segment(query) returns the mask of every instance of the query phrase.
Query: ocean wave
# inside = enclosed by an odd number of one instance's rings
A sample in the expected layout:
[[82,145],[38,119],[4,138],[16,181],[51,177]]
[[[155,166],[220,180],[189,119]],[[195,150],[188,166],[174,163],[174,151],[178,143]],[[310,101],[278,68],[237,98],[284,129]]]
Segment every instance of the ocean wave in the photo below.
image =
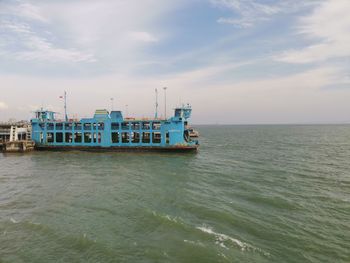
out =
[[270,256],[270,254],[266,252],[259,248],[257,248],[249,244],[232,237],[225,234],[220,233],[213,231],[213,229],[209,227],[205,226],[198,226],[196,228],[207,234],[212,235],[215,237],[215,244],[219,245],[221,247],[228,249],[227,244],[228,241],[239,247],[241,251],[255,251],[259,252],[265,256]]
[[198,241],[186,240],[185,238],[184,242],[190,244],[202,247],[206,246],[204,244]]
[[17,221],[13,218],[11,216],[10,221],[15,224],[19,223],[19,221]]
[[178,224],[183,224],[183,219],[182,221],[181,217],[173,217],[169,215],[165,214],[164,216],[164,214],[160,214],[154,211],[152,211],[152,213],[154,216],[170,222]]
[[246,250],[249,246],[248,244],[241,241],[237,239],[231,237],[227,235],[215,232],[211,229],[211,228],[202,226],[200,227],[195,227],[200,230],[202,230],[201,231],[215,236],[216,242],[217,244],[221,242],[228,241],[228,240],[235,244],[239,246],[242,251]]

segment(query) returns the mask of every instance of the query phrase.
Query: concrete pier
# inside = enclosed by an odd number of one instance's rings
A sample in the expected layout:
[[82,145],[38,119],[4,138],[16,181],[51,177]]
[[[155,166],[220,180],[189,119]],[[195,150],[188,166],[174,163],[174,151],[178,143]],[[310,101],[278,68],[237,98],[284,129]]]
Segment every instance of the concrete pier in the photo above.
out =
[[1,147],[3,152],[25,152],[29,151],[34,150],[34,142],[32,141],[15,141],[11,142],[4,142],[0,147]]
[[28,123],[0,123],[0,151],[7,152],[25,152],[30,151],[34,149],[34,141],[31,140],[31,125]]

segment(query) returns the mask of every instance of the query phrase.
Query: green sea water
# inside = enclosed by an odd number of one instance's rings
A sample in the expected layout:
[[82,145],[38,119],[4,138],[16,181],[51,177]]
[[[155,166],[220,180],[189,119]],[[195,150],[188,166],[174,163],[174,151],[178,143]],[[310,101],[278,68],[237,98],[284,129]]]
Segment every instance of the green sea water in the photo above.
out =
[[160,153],[130,153],[62,152],[34,152],[26,154],[0,154],[0,262],[235,262],[350,262],[350,125],[287,125],[283,126],[199,126],[201,146],[198,154]]

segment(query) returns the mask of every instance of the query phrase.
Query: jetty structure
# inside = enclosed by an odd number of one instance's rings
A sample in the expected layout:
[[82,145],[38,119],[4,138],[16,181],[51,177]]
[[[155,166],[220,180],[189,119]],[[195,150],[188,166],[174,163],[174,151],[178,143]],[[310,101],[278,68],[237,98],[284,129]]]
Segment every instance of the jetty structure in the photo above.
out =
[[26,122],[21,122],[13,123],[7,122],[9,123],[0,123],[0,151],[7,152],[25,152],[30,151],[34,149],[34,142],[31,138],[32,133],[32,129],[30,123]]
[[130,150],[155,151],[196,151],[199,146],[199,142],[191,137],[188,123],[192,110],[191,106],[188,104],[175,108],[173,117],[167,118],[158,118],[157,113],[154,118],[148,119],[124,118],[121,111],[109,111],[105,109],[96,110],[92,118],[83,118],[79,120],[69,119],[66,114],[64,120],[59,120],[55,118],[55,112],[47,110],[41,109],[35,112],[35,117],[31,119],[32,139],[35,143],[35,149],[42,150],[70,150],[74,149],[83,150],[119,151]]

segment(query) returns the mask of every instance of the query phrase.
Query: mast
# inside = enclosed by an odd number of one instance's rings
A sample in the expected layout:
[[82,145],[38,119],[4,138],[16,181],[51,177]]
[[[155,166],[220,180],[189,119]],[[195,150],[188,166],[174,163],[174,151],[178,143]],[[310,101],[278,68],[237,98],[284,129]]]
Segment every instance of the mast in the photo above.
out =
[[112,98],[114,97],[110,98],[111,104],[111,111],[114,111],[114,98]]
[[155,92],[156,97],[155,110],[155,119],[158,119],[158,91],[156,87]]
[[167,87],[163,87],[164,91],[164,110],[165,120],[167,117],[166,118],[167,111],[166,94]]
[[67,98],[66,93],[66,91],[64,91],[64,103],[65,117],[65,121],[67,122],[68,121],[67,110],[67,101],[66,96]]

